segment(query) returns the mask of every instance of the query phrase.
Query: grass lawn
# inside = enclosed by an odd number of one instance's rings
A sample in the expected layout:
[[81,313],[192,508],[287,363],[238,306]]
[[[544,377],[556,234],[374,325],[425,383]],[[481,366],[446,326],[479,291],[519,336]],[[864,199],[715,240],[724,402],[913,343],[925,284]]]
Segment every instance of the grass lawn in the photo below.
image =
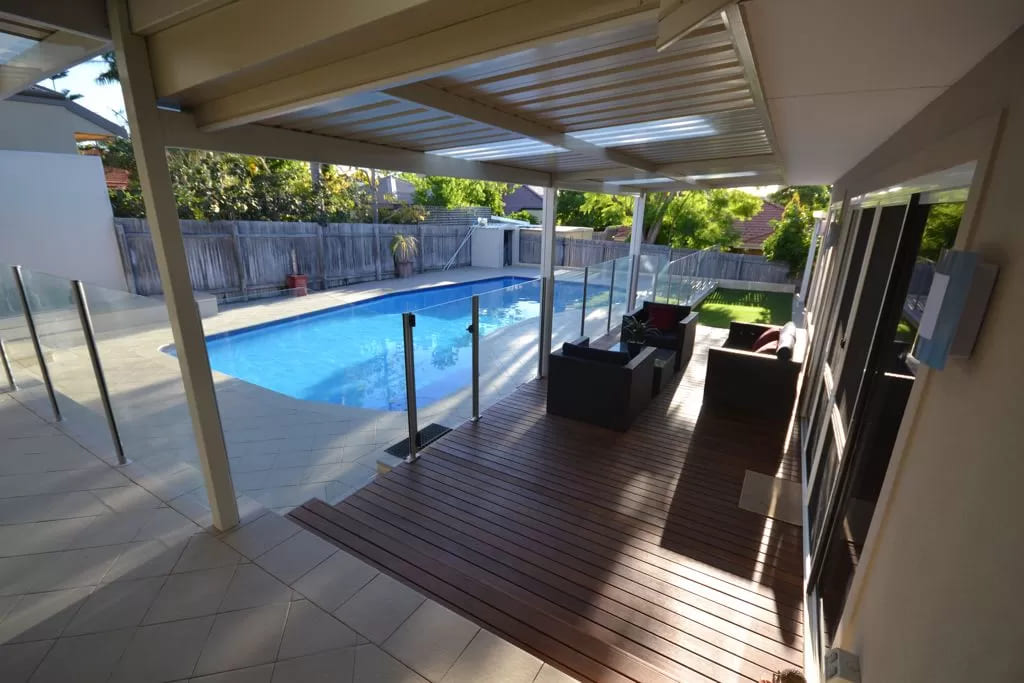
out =
[[727,329],[732,321],[778,325],[782,325],[792,319],[792,309],[793,295],[786,293],[757,292],[725,289],[717,289],[701,303],[697,310],[699,314],[699,324]]

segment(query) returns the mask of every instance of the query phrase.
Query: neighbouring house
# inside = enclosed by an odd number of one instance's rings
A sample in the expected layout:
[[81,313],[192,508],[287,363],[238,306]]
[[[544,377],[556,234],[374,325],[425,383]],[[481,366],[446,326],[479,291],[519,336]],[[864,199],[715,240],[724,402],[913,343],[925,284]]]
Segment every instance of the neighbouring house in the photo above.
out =
[[387,175],[378,179],[378,199],[382,204],[397,205],[408,205],[414,203],[413,198],[415,187],[410,181],[395,175]]
[[534,188],[528,185],[521,185],[512,192],[504,196],[504,209],[506,216],[521,211],[526,211],[540,222],[542,214],[543,200],[541,194],[537,192]]
[[747,221],[736,221],[733,226],[740,234],[740,244],[736,250],[748,254],[762,254],[764,241],[774,230],[771,221],[780,220],[785,208],[772,202],[765,201],[760,212]]
[[47,88],[35,84],[0,103],[0,204],[3,216],[0,226],[3,261],[116,289],[126,289],[126,282],[113,227],[113,218],[107,191],[111,183],[127,182],[127,177],[116,178],[106,175],[99,155],[79,153],[79,143],[95,142],[127,134],[124,128]]

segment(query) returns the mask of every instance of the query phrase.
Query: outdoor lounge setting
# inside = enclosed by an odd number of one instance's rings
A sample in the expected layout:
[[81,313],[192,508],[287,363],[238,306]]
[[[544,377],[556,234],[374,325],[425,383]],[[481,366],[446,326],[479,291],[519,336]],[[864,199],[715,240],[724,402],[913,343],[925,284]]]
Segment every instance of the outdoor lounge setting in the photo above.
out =
[[1018,0],[482,0],[292,0],[0,0],[0,683],[841,683],[1022,682],[1019,578],[1024,573],[1022,336],[1024,131],[1024,5]]

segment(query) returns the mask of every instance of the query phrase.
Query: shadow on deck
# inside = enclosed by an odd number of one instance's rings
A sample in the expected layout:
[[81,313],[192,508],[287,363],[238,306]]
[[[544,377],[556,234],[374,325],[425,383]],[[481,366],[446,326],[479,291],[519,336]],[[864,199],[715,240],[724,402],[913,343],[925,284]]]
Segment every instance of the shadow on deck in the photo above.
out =
[[700,349],[679,381],[662,393],[626,434],[546,415],[544,382],[531,382],[485,412],[478,423],[466,423],[424,450],[418,462],[396,468],[335,506],[312,500],[291,515],[322,536],[576,677],[596,681],[757,681],[777,670],[802,667],[801,545],[799,527],[741,509],[737,504],[747,470],[800,481],[795,435],[787,444],[786,425],[710,414],[700,408],[706,350]]

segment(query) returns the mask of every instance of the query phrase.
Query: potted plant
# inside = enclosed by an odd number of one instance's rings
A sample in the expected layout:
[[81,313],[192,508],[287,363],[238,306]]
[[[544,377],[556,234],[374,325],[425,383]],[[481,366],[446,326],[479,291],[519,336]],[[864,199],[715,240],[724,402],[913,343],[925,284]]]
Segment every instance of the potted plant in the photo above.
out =
[[621,341],[626,343],[630,356],[636,356],[642,349],[646,341],[654,330],[650,324],[633,316],[624,316],[621,331]]
[[413,264],[419,249],[419,245],[417,240],[414,236],[398,233],[393,236],[390,244],[390,248],[394,259],[397,277],[410,277],[413,272]]
[[304,296],[307,294],[308,280],[308,275],[304,274],[299,271],[297,260],[297,255],[294,247],[291,251],[291,273],[286,275],[286,289],[293,291],[294,296]]

